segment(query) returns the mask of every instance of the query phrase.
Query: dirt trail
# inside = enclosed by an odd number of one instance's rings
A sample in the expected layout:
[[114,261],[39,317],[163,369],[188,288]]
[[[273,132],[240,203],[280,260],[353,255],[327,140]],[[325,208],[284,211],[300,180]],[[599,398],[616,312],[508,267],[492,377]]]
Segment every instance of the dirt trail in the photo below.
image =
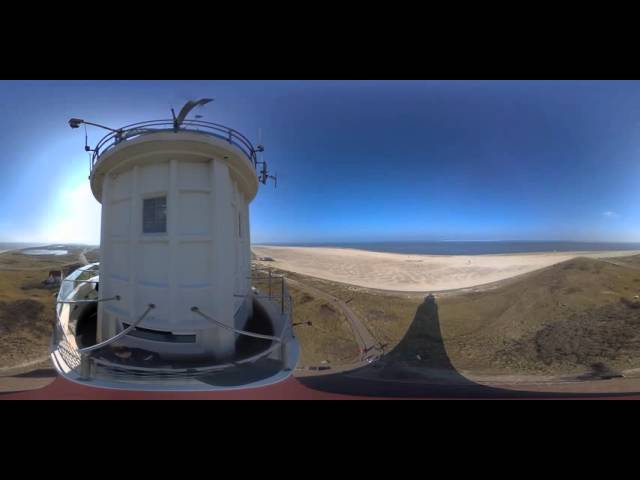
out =
[[325,370],[298,370],[295,376],[320,375],[349,371],[368,365],[372,361],[377,360],[383,353],[379,343],[371,333],[363,322],[344,301],[324,291],[301,282],[287,277],[287,282],[299,289],[304,291],[318,298],[321,298],[330,303],[336,308],[341,311],[349,323],[350,326],[360,350],[360,356],[356,361],[346,364],[332,366]]
[[82,265],[88,265],[89,263],[89,262],[86,257],[85,254],[89,249],[85,249],[78,254],[78,259]]
[[40,357],[33,360],[9,367],[0,367],[0,377],[5,376],[9,376],[19,374],[22,370],[39,365],[44,364],[49,361],[49,354]]
[[349,323],[359,346],[363,354],[373,350],[377,349],[378,342],[371,334],[363,322],[349,307],[345,302],[330,294],[315,287],[310,286],[287,277],[287,282],[302,290],[304,290],[313,295],[324,299],[342,311]]

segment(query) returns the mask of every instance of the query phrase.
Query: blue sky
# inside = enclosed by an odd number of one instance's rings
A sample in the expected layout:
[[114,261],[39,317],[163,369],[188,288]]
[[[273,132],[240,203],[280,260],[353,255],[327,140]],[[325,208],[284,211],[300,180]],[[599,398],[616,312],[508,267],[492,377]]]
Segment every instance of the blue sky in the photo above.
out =
[[[99,207],[88,189],[88,156],[83,150],[84,130],[70,130],[66,120],[75,116],[113,126],[170,116],[170,107],[178,108],[189,98],[214,97],[216,101],[198,112],[206,119],[232,126],[255,140],[261,127],[266,159],[279,177],[278,188],[262,187],[251,208],[252,240],[256,242],[330,242],[404,240],[545,240],[640,241],[640,82],[612,82],[328,81],[5,81],[0,82],[0,141],[0,241],[23,241],[99,243]],[[95,144],[103,132],[89,129],[89,142]]]

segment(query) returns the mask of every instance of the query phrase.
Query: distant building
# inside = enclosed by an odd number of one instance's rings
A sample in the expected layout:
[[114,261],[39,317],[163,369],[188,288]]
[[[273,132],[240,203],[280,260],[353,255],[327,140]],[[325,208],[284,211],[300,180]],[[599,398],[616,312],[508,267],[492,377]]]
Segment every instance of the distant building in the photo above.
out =
[[62,272],[59,270],[51,270],[48,277],[44,283],[48,285],[58,285],[61,283],[62,277]]
[[275,260],[271,257],[265,256],[263,257],[259,257],[259,260],[262,261],[273,261]]

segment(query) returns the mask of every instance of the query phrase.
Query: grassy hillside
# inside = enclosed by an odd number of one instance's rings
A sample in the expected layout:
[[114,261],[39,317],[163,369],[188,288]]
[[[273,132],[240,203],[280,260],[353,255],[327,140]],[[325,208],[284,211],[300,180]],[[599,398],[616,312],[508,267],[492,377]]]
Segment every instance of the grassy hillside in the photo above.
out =
[[[318,365],[325,361],[333,365],[338,365],[354,361],[358,356],[358,346],[347,322],[342,313],[338,311],[329,303],[321,299],[315,298],[309,294],[294,287],[289,287],[293,299],[294,331],[301,345],[301,351],[300,366]],[[311,322],[310,327],[306,322]]]
[[628,258],[625,265],[612,264],[604,260],[577,258],[517,278],[496,289],[443,297],[437,300],[439,329],[444,347],[451,362],[457,369],[490,373],[572,373],[593,369],[598,365],[620,370],[640,367],[640,308],[635,308],[633,297],[640,293],[640,270],[631,266],[638,258]]
[[0,254],[0,346],[0,368],[10,368],[46,356],[48,352],[55,315],[55,298],[58,288],[44,285],[43,281],[47,278],[50,270],[59,270],[68,271],[78,264],[77,254],[80,250],[70,249],[68,255],[27,255],[17,251],[7,252]]
[[[307,276],[291,272],[285,272],[274,269],[276,273],[280,274],[284,273],[287,277],[323,291],[347,303],[356,315],[364,321],[367,327],[378,341],[385,346],[386,351],[391,350],[401,339],[409,327],[422,300],[422,296],[412,295],[403,295],[392,292],[375,291],[361,287],[353,286]],[[314,345],[315,337],[310,336],[304,339],[303,348],[319,348]],[[294,321],[298,323],[301,312],[294,296]],[[314,321],[313,312],[305,312],[301,318]],[[353,334],[349,328],[350,335],[353,340]],[[354,340],[354,348],[358,348]],[[295,290],[290,285],[290,290]]]
[[[376,339],[384,345],[390,361],[428,368],[441,368],[444,364],[461,371],[478,373],[513,374],[522,373],[565,374],[583,372],[598,366],[616,370],[640,368],[640,299],[635,299],[640,293],[640,256],[607,259],[578,258],[515,278],[493,287],[464,292],[436,294],[433,304],[426,304],[422,295],[374,291],[291,273],[286,276],[319,289],[344,301],[365,323]],[[71,250],[68,256],[31,256],[16,252],[0,253],[0,368],[13,366],[47,355],[54,314],[55,290],[42,284],[50,269],[70,269],[77,264],[79,251]],[[358,348],[346,318],[331,304],[291,285],[289,289],[293,299],[295,330],[302,347],[301,365],[317,365],[324,361],[334,365],[348,363],[358,356]],[[93,251],[91,262],[98,257],[100,251]]]
[[[353,362],[359,355],[358,347],[350,327],[342,312],[338,310],[329,302],[289,284],[287,288],[292,298],[292,304],[294,331],[301,345],[301,354],[299,366],[318,366],[324,362],[331,365],[339,365]],[[267,277],[264,272],[258,273],[254,271],[252,285],[258,289],[260,293],[266,295],[269,290]],[[281,296],[281,280],[275,277],[272,282],[271,294],[277,299]],[[284,273],[274,270],[276,276]]]
[[[640,309],[634,297],[640,294],[640,255],[609,260],[578,258],[512,279],[492,288],[465,292],[436,294],[434,306],[425,305],[423,296],[374,291],[290,273],[290,277],[315,286],[349,302],[350,307],[363,319],[374,336],[386,346],[385,351],[396,351],[389,359],[427,368],[440,368],[447,365],[461,371],[491,374],[568,374],[605,367],[617,370],[640,368]],[[315,343],[310,337],[303,346]]]

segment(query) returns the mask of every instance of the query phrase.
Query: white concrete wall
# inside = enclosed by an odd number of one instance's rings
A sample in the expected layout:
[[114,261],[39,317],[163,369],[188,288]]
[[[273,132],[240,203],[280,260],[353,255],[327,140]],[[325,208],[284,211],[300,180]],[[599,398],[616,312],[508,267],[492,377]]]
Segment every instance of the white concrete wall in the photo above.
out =
[[[242,304],[250,293],[250,249],[248,207],[249,200],[232,175],[227,160],[220,158],[200,158],[177,155],[167,160],[164,155],[156,162],[147,154],[143,163],[132,161],[127,169],[119,168],[117,174],[106,172],[102,185],[102,221],[100,289],[101,299],[120,294],[121,301],[100,303],[99,312],[99,341],[108,338],[120,331],[122,322],[131,323],[143,313],[150,302],[157,306],[139,326],[150,329],[197,336],[197,344],[158,342],[128,338],[129,343],[153,350],[181,354],[213,354],[221,358],[229,357],[234,351],[235,335],[210,323],[189,309],[196,305],[204,312],[229,325],[245,326],[246,318],[233,319]],[[163,195],[167,196],[167,233],[142,233],[143,199]]]

